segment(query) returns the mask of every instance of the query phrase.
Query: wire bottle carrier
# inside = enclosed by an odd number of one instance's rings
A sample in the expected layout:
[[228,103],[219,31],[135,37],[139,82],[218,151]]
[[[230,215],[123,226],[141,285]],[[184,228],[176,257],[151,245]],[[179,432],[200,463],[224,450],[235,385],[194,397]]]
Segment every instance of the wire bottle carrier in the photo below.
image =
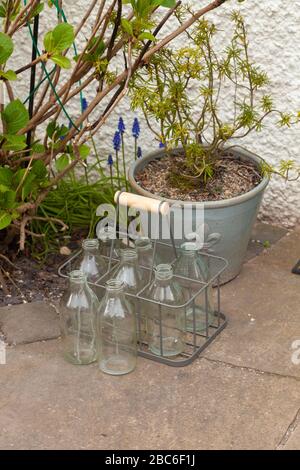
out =
[[[138,354],[145,358],[171,366],[180,367],[191,364],[214,340],[227,325],[227,318],[221,311],[220,277],[229,264],[225,259],[200,251],[201,256],[207,267],[207,280],[202,281],[175,275],[174,277],[179,284],[183,281],[189,284],[189,296],[183,305],[171,306],[158,301],[147,298],[145,294],[153,279],[153,270],[156,256],[162,254],[172,266],[178,258],[178,251],[170,228],[171,241],[167,243],[156,239],[152,241],[153,249],[153,264],[152,268],[140,266],[144,274],[144,278],[148,280],[141,290],[135,295],[126,292],[127,297],[135,302],[137,313]],[[182,310],[192,312],[192,327],[184,332],[184,350],[177,357],[164,357],[162,334],[164,320],[162,313],[163,307]],[[114,235],[111,239],[110,256],[103,256],[106,260],[108,265],[107,272],[93,283],[88,283],[101,300],[105,291],[105,283],[111,277],[111,273],[119,261],[117,254],[117,244],[122,247],[132,247],[136,238],[131,237],[129,233],[120,232],[115,229]],[[115,199],[117,205],[115,227],[117,227],[120,205],[148,211],[167,217],[169,208],[167,203],[123,192],[118,192]],[[148,315],[151,311],[155,312],[159,322],[160,336],[160,355],[155,354],[149,349],[147,340],[141,330],[141,324],[145,322],[144,316]],[[73,269],[83,250],[79,250],[59,267],[59,275],[66,278]],[[197,331],[196,324],[196,308],[200,298],[203,305],[204,327],[202,331]],[[213,285],[216,296],[216,305],[211,315],[209,308],[208,290]]]

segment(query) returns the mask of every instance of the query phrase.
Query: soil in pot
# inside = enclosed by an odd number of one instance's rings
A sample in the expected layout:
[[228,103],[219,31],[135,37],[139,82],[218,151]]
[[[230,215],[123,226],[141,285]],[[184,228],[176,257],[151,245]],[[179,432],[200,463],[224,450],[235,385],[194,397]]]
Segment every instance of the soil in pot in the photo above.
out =
[[235,158],[229,153],[218,160],[213,177],[204,185],[199,179],[195,180],[192,176],[191,171],[186,167],[184,154],[180,155],[170,153],[162,158],[151,161],[145,166],[143,170],[136,175],[136,181],[142,188],[158,196],[170,199],[177,200],[197,202],[208,201],[218,201],[233,198],[248,192],[258,186],[262,180],[262,176],[254,163],[250,162],[244,162]]

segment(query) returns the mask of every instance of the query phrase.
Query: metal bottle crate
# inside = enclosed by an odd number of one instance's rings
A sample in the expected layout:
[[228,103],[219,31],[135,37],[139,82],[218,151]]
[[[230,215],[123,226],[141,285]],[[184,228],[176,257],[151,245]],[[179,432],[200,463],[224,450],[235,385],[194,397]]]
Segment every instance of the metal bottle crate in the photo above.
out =
[[[227,326],[227,319],[221,311],[220,277],[228,265],[226,259],[203,252],[198,252],[206,261],[208,272],[208,278],[205,283],[194,279],[173,276],[179,281],[188,282],[190,298],[181,306],[172,306],[146,298],[145,294],[153,279],[153,269],[157,253],[161,252],[167,263],[174,264],[178,256],[176,247],[171,228],[170,229],[171,243],[166,243],[156,239],[152,241],[153,247],[153,268],[140,267],[150,278],[137,295],[126,293],[127,298],[133,298],[137,307],[137,322],[138,352],[140,356],[171,366],[181,367],[192,363],[222,331]],[[194,315],[193,331],[184,331],[185,347],[181,354],[172,358],[164,356],[162,340],[162,334],[160,334],[160,356],[150,351],[147,341],[141,337],[141,318],[145,310],[149,311],[150,306],[158,309],[159,327],[161,332],[163,327],[162,307],[186,310],[191,307]],[[156,213],[161,217],[167,217],[170,226],[170,216],[168,212],[168,203],[164,201],[159,201],[128,193],[118,191],[115,196],[116,207],[115,224],[115,235],[111,242],[110,255],[107,259],[108,265],[107,272],[94,283],[90,285],[101,300],[105,290],[105,283],[110,277],[115,265],[120,261],[115,257],[117,241],[125,247],[132,246],[133,241],[127,233],[117,232],[116,228],[119,220],[120,207],[123,203],[128,207],[132,207]],[[197,300],[204,295],[205,303],[205,328],[200,332],[196,330],[195,307]],[[214,321],[210,324],[209,317],[208,290],[211,286],[215,290],[217,299],[214,311]],[[59,274],[64,277],[68,275],[81,252],[80,250],[60,267]]]
[[[209,254],[199,252],[206,260],[206,266],[208,266],[209,278],[206,283],[194,279],[177,276],[173,276],[178,281],[183,280],[189,283],[190,289],[190,297],[183,305],[171,307],[155,300],[148,299],[144,296],[145,292],[153,280],[153,270],[145,267],[140,266],[141,270],[149,276],[149,280],[146,284],[136,296],[126,293],[126,297],[137,299],[138,304],[137,320],[138,354],[143,357],[155,361],[171,366],[180,367],[190,364],[205,350],[227,325],[227,321],[225,316],[221,311],[220,276],[226,268],[228,264],[225,259]],[[147,303],[149,312],[149,304],[158,309],[160,320],[160,329],[162,328],[163,322],[161,315],[161,308],[164,306],[170,308],[187,310],[188,308],[192,308],[194,313],[194,328],[192,332],[185,331],[185,347],[183,352],[179,355],[175,357],[165,357],[163,352],[162,341],[161,342],[161,355],[157,355],[151,352],[146,341],[141,341],[140,326],[142,313],[145,309]],[[112,240],[110,253],[110,257],[105,257],[108,264],[108,268],[106,273],[94,283],[90,283],[90,287],[95,291],[100,301],[104,293],[106,280],[110,279],[110,274],[120,259],[112,255],[115,253],[116,241]],[[169,244],[155,240],[153,243],[153,259],[155,259],[157,253],[161,252],[171,265],[173,264],[178,256],[176,247],[174,243]],[[203,297],[204,292],[206,319],[206,326],[204,330],[200,332],[195,329],[195,305],[199,296]],[[214,311],[214,323],[209,325],[208,295],[208,286],[216,286],[214,289],[216,296],[216,307]],[[68,273],[72,271],[74,264],[82,253],[82,249],[66,261],[59,269],[59,275],[63,277],[68,277]],[[122,240],[117,237],[124,236],[124,234],[116,233],[116,239],[120,241],[125,247],[132,246],[133,241],[128,237]]]

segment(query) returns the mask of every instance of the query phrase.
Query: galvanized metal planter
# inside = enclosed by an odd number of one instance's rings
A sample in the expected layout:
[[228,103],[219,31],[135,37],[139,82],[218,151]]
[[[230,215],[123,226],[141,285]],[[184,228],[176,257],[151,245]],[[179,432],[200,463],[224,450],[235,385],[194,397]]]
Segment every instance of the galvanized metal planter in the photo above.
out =
[[[269,182],[269,177],[264,177],[260,184],[252,190],[240,196],[226,200],[200,203],[204,206],[205,240],[205,249],[209,252],[226,259],[229,264],[229,268],[221,275],[221,283],[223,284],[233,279],[240,273],[243,263],[253,227],[262,199],[265,190]],[[148,163],[156,159],[162,159],[165,155],[165,151],[161,150],[150,154],[133,163],[129,170],[129,181],[132,188],[135,193],[143,196],[157,199],[179,204],[183,206],[190,203],[183,201],[170,200],[161,198],[141,188],[136,180],[136,175],[146,167]],[[230,149],[230,152],[238,159],[245,162],[254,162],[258,167],[263,161],[263,159],[243,148],[237,146]],[[176,149],[178,153],[182,151],[181,149]]]

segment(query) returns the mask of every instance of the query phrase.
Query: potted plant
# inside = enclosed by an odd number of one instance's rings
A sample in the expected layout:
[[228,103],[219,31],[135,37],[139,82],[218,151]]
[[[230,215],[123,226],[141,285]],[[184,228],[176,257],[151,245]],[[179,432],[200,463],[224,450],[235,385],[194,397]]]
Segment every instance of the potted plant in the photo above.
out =
[[[251,61],[246,24],[240,13],[236,11],[231,16],[233,26],[231,38],[224,51],[216,52],[215,39],[217,28],[205,19],[200,19],[192,29],[186,31],[187,38],[186,45],[177,49],[165,49],[154,55],[147,67],[138,73],[131,89],[132,107],[143,111],[146,121],[159,143],[160,149],[134,162],[129,171],[129,180],[134,192],[149,197],[165,199],[173,203],[204,205],[205,248],[229,260],[229,268],[222,278],[223,282],[229,281],[240,272],[254,222],[265,190],[269,181],[270,167],[260,157],[236,145],[238,141],[253,131],[260,131],[266,118],[273,113],[280,125],[291,125],[292,115],[281,113],[274,107],[272,97],[263,91],[269,81],[267,75]],[[285,173],[292,166],[291,162],[281,163],[280,173]],[[184,22],[184,9],[177,11],[179,23]]]

